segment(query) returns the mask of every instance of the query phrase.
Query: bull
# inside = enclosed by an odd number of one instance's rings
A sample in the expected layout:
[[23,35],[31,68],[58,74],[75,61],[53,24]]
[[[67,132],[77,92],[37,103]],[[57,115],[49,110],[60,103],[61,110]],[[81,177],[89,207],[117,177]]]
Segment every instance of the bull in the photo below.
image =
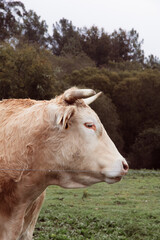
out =
[[71,88],[58,97],[49,101],[38,101],[27,99],[11,99],[0,101],[0,240],[31,240],[40,209],[42,204],[47,186],[52,185],[57,185],[66,188],[79,188],[86,187],[99,182],[106,182],[110,184],[120,181],[122,177],[128,172],[128,164],[118,151],[116,147],[107,134],[97,115],[89,106],[101,93],[96,94],[92,89],[83,89]]

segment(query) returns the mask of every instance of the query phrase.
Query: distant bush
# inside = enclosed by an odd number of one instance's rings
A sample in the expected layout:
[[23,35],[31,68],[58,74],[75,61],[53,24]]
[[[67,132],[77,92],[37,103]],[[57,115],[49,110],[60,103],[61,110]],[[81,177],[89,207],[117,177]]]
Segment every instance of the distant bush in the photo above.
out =
[[129,153],[131,145],[135,142],[135,139],[138,135],[141,132],[145,129],[155,127],[160,121],[160,72],[151,70],[147,70],[143,71],[136,72],[136,71],[131,72],[127,71],[118,73],[121,79],[114,87],[112,98],[114,104],[116,105],[118,114],[119,114],[122,124],[121,128],[122,130],[125,143],[125,150]]
[[154,128],[150,128],[145,130],[141,133],[139,135],[136,139],[136,140],[133,146],[132,145],[131,161],[131,165],[132,167],[141,168],[146,168],[150,169],[151,168],[156,169],[160,169],[160,126],[158,126]]

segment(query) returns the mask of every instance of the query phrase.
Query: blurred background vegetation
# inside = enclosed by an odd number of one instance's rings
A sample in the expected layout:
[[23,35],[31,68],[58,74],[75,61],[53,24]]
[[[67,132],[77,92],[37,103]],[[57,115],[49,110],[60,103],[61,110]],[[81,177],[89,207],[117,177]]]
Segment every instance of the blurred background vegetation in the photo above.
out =
[[160,169],[160,60],[155,56],[151,55],[146,57],[142,49],[143,41],[139,39],[139,35],[135,29],[128,31],[120,29],[110,34],[95,26],[88,28],[78,28],[70,21],[66,19],[60,19],[60,21],[53,24],[53,35],[48,34],[48,27],[45,21],[32,10],[26,11],[24,4],[19,1],[10,1],[0,0],[0,99],[11,98],[21,98],[50,99],[72,86],[92,88],[98,91],[103,91],[103,95],[91,106],[98,114],[105,128],[119,149],[127,158],[132,168],[149,168]]

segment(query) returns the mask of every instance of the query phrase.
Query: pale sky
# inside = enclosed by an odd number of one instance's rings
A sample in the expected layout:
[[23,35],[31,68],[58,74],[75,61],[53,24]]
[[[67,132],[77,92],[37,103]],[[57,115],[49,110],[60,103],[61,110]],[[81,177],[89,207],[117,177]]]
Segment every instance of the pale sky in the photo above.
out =
[[152,54],[160,58],[160,0],[22,0],[27,10],[31,9],[35,11],[37,15],[41,16],[41,20],[45,20],[49,27],[49,33],[52,34],[52,27],[53,23],[58,22],[61,18],[65,18],[72,21],[73,25],[77,27],[83,27],[85,26],[89,28],[93,25],[97,26],[100,28],[104,28],[106,32],[110,34],[115,30],[117,30],[120,28],[124,29],[128,31],[134,28],[139,34],[140,40],[144,39],[144,43],[141,48],[144,49],[146,56]]

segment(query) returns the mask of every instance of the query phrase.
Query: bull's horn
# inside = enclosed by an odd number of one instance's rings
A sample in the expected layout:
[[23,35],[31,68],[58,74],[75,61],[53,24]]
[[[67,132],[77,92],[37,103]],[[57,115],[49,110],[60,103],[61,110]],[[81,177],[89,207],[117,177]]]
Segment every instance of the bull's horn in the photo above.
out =
[[96,100],[102,93],[103,92],[100,92],[95,95],[85,99],[83,99],[85,103],[89,105],[90,104]]
[[87,98],[92,96],[96,94],[94,90],[90,89],[78,89],[70,90],[71,89],[67,90],[64,94],[64,100],[69,103],[71,104],[75,102],[78,99]]

